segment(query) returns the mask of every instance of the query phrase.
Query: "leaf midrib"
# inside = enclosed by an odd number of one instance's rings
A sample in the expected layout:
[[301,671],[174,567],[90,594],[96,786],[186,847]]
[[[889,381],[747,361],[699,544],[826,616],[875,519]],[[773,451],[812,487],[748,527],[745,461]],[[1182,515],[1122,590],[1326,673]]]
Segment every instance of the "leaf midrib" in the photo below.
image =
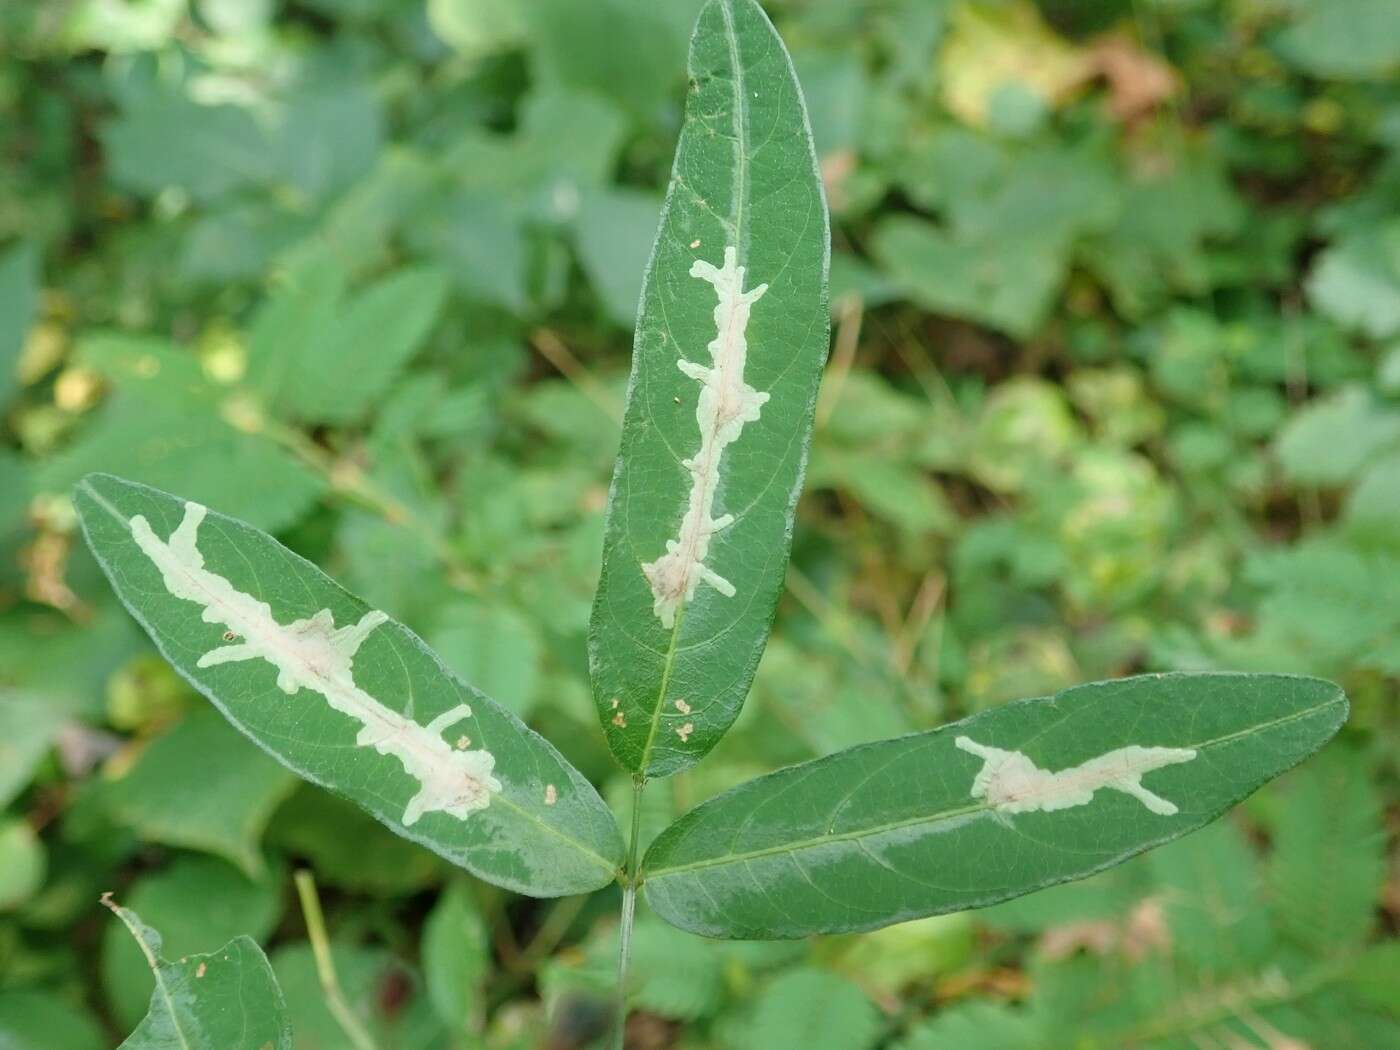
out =
[[191,1050],[191,1045],[181,1023],[172,994],[165,979],[162,962],[156,955],[134,922],[126,908],[114,905],[112,909],[136,941],[147,962],[166,1007],[173,1028],[183,1050]]
[[[908,818],[866,828],[802,839],[741,853],[728,853],[714,858],[651,870],[643,869],[643,876],[648,879],[667,877],[708,868],[720,867],[775,855],[797,852],[833,843],[848,842],[924,824],[936,824],[993,809],[988,803],[981,802],[931,814]],[[1339,695],[1318,705],[1192,745],[1198,751],[1208,750],[1247,736],[1262,732],[1311,716],[1343,702]]]
[[[738,42],[730,0],[718,0],[717,5],[723,18],[733,77],[734,134],[736,163],[733,184],[733,215],[731,229],[739,264],[746,263],[746,243],[741,229],[744,218],[744,206],[749,193],[748,168],[748,128],[744,73],[739,54]],[[649,767],[679,646],[680,634],[689,603],[683,593],[666,650],[658,691],[654,701],[647,737],[637,771],[644,777]]]

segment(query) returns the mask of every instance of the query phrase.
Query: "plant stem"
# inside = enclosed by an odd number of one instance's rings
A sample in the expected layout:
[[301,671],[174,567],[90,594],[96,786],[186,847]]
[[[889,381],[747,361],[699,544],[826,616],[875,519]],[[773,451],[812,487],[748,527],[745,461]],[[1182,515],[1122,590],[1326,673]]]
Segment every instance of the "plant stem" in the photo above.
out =
[[638,883],[637,856],[640,833],[642,796],[646,778],[639,774],[634,776],[630,840],[623,880],[623,889],[613,1047],[617,1050],[624,1050],[627,1009],[627,981]]
[[329,1010],[353,1046],[358,1050],[377,1050],[373,1039],[345,1000],[337,976],[315,883],[311,872],[303,869],[295,872],[295,881],[323,993]]

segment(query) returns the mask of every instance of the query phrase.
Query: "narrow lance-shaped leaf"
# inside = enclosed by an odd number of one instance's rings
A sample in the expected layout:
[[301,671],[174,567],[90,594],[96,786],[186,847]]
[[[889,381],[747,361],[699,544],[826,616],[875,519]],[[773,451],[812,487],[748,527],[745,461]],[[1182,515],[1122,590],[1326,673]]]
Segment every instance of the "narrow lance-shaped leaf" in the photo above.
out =
[[115,589],[170,663],[252,739],[293,771],[356,801],[389,827],[496,884],[537,896],[569,895],[601,887],[614,877],[623,851],[616,824],[594,789],[554,748],[508,712],[453,676],[416,635],[346,592],[311,564],[252,527],[150,488],[104,475],[91,475],[75,490],[75,503],[88,540]]
[[655,776],[687,768],[713,746],[737,716],[767,638],[788,557],[794,509],[804,469],[816,392],[828,345],[828,218],[800,89],[781,41],[755,0],[710,0],[700,14],[689,55],[691,84],[680,141],[653,254],[645,273],[620,451],[609,499],[602,574],[591,621],[590,652],[595,698],[610,745],[626,768]]
[[132,1034],[120,1046],[124,1050],[292,1050],[292,1035],[283,997],[267,958],[253,939],[240,935],[210,954],[183,956],[175,963],[161,957],[161,935],[140,921],[138,914],[103,897],[103,902],[114,912],[136,940],[156,980],[148,1012]]
[[1175,674],[1146,676],[1077,687],[1050,697],[1012,703],[929,732],[861,746],[753,780],[692,810],[658,837],[643,860],[646,897],[660,915],[681,928],[711,936],[745,938],[789,937],[870,929],[911,918],[982,906],[1087,875],[1201,827],[1266,782],[1320,748],[1346,719],[1347,701],[1338,686],[1316,679],[1279,675]]

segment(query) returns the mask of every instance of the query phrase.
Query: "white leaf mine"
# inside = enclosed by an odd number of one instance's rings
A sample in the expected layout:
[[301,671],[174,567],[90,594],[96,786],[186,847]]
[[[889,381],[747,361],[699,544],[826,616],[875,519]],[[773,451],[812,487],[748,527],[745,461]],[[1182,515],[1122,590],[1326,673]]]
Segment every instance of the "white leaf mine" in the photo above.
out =
[[1116,790],[1134,797],[1153,813],[1168,816],[1178,813],[1178,806],[1143,787],[1141,779],[1143,775],[1166,766],[1194,760],[1197,753],[1194,749],[1130,746],[1119,748],[1058,772],[1051,772],[1038,768],[1023,752],[1003,750],[980,744],[965,736],[958,736],[954,742],[957,747],[982,759],[984,764],[972,783],[971,796],[986,799],[999,813],[1050,812],[1088,804],[1099,789]]
[[369,611],[354,625],[336,628],[329,608],[286,625],[278,623],[267,603],[236,589],[228,580],[206,569],[196,539],[207,508],[187,501],[182,522],[164,543],[155,535],[143,515],[132,516],[128,525],[138,546],[161,571],[166,589],[174,596],[203,606],[202,621],[226,626],[224,639],[232,643],[205,652],[196,663],[201,668],[256,659],[265,660],[277,669],[277,687],[290,696],[305,688],[322,695],[332,708],[362,724],[355,743],[396,758],[421,787],[406,807],[402,823],[413,826],[424,813],[444,812],[463,820],[473,811],[484,809],[503,785],[492,775],[495,759],[491,752],[454,749],[441,734],[472,714],[469,705],[460,704],[423,726],[386,706],[354,684],[352,658],[370,633],[389,618],[381,611]]
[[678,608],[692,598],[701,579],[727,598],[737,593],[733,584],[706,566],[711,536],[734,522],[732,515],[713,516],[715,496],[719,485],[721,460],[726,448],[738,439],[745,423],[756,422],[769,395],[744,383],[747,350],[746,331],[753,304],[767,291],[767,283],[744,291],[745,268],[737,265],[737,250],[726,246],[722,268],[700,259],[692,264],[689,274],[712,285],[718,300],[713,315],[718,335],[707,346],[712,362],[709,366],[682,359],[678,361],[679,370],[702,384],[695,413],[701,440],[697,453],[681,462],[692,478],[687,506],[676,538],[666,542],[666,554],[641,566],[653,592],[654,612],[665,628],[673,628]]

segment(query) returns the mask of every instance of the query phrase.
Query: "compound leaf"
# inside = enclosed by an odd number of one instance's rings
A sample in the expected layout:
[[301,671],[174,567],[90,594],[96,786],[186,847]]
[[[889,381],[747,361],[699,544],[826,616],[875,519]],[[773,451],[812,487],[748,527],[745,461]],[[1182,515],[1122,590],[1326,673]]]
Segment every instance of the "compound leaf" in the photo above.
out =
[[880,1033],[881,1015],[876,1006],[856,984],[843,977],[817,969],[797,968],[784,974],[771,983],[758,998],[746,1037],[746,1044],[779,1050],[867,1050],[875,1045]]
[[172,665],[254,741],[297,774],[354,800],[395,831],[498,885],[539,897],[578,893],[598,888],[614,878],[622,849],[615,822],[594,789],[554,748],[500,706],[451,675],[416,635],[341,589],[318,569],[250,526],[152,489],[105,475],[91,475],[75,490],[75,502],[88,542],[118,593]]
[[1320,757],[1294,775],[1274,828],[1269,873],[1279,927],[1295,941],[1321,953],[1336,953],[1363,945],[1375,921],[1376,903],[1386,879],[1385,838],[1381,801],[1373,785],[1369,763],[1364,755],[1338,746]]
[[1266,782],[1320,748],[1342,724],[1349,707],[1339,687],[1321,680],[1294,676],[1213,674],[1154,675],[1080,686],[1049,697],[1012,703],[929,732],[861,746],[753,780],[694,809],[657,837],[644,859],[646,897],[662,917],[686,930],[718,937],[789,937],[870,929],[913,918],[990,904],[1095,872],[1201,827]]
[[738,715],[769,631],[787,560],[795,504],[805,466],[815,395],[828,344],[827,277],[830,247],[827,213],[801,93],[783,44],[755,0],[711,0],[700,14],[690,51],[691,91],[657,239],[644,279],[621,445],[608,506],[603,567],[589,634],[595,699],[611,748],[626,768],[652,775],[673,773],[692,764],[712,747]]

